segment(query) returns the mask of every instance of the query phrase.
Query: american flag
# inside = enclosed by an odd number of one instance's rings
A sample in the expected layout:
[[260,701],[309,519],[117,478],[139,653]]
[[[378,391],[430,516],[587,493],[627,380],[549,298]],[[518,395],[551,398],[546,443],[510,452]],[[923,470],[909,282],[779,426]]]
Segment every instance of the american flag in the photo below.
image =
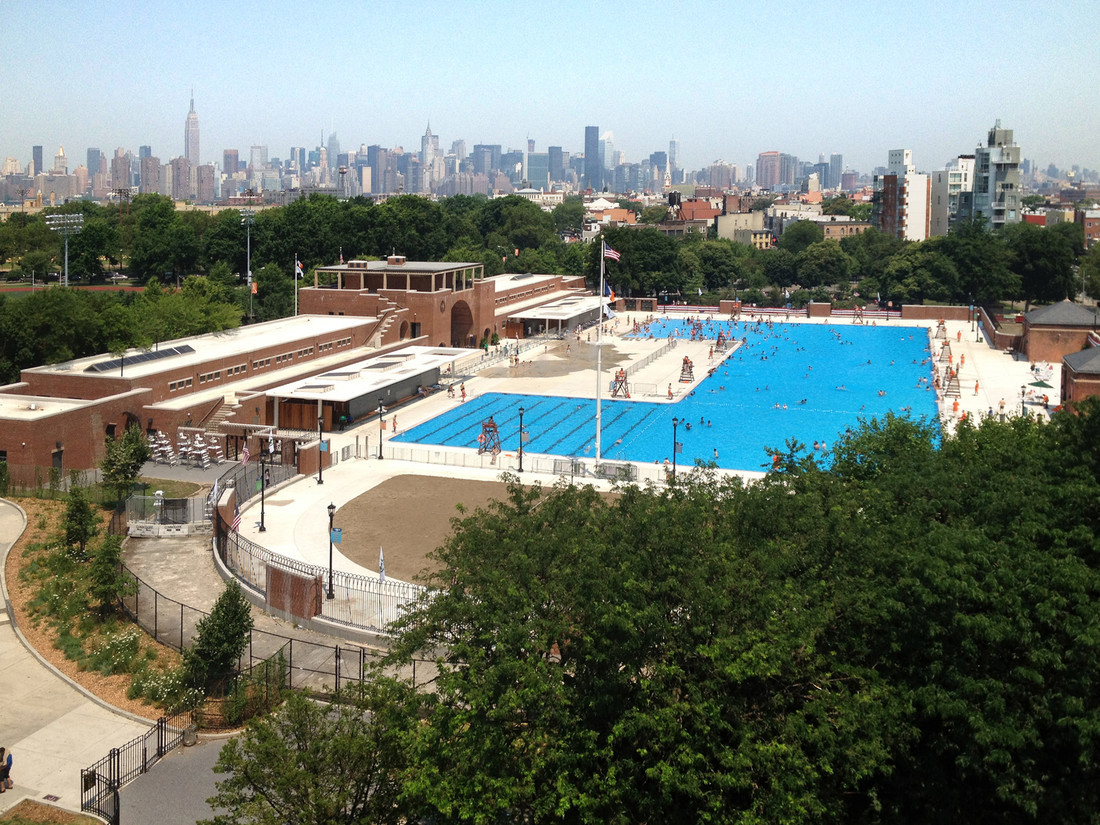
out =
[[239,504],[235,504],[235,509],[233,521],[231,527],[232,532],[239,532],[239,528],[241,524],[241,515],[239,507]]
[[616,261],[620,260],[621,255],[604,242],[603,245],[603,257]]
[[247,466],[250,458],[250,452],[246,444],[241,451],[241,466]]

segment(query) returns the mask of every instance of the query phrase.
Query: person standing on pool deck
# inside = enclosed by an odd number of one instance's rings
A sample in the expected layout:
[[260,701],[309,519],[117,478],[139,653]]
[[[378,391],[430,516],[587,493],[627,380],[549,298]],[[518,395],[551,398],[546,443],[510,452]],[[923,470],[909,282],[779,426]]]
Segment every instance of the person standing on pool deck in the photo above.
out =
[[467,395],[465,388],[464,383],[460,385],[461,394],[461,401],[464,403],[466,399]]

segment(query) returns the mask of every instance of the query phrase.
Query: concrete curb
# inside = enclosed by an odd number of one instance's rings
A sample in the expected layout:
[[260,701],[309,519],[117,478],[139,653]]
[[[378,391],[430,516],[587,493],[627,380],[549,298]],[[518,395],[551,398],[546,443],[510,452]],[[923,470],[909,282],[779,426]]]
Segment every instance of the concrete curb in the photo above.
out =
[[0,499],[0,506],[7,505],[18,510],[22,517],[23,523],[22,528],[0,560],[0,593],[2,593],[12,629],[23,646],[40,664],[83,696],[106,710],[129,720],[150,726],[156,724],[156,720],[128,712],[109,703],[92,693],[48,662],[26,638],[22,633],[17,622],[12,608],[6,583],[6,562],[11,550],[25,531],[27,526],[26,512],[18,505],[8,499]]

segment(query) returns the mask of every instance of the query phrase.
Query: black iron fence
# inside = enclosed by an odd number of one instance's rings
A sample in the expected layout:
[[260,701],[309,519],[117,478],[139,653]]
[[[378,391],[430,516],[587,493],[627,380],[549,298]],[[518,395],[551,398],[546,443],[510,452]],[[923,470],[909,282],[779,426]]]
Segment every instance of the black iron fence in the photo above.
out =
[[81,771],[81,811],[104,817],[112,825],[119,825],[119,789],[126,784],[152,768],[160,759],[183,741],[185,731],[192,722],[189,710],[169,716],[162,717],[148,731],[119,748],[112,748],[104,758],[90,767]]
[[[238,672],[243,676],[255,675],[256,669],[277,662],[285,664],[285,674],[281,686],[288,689],[309,689],[315,696],[331,697],[342,689],[363,683],[368,663],[380,654],[366,646],[353,644],[342,645],[300,637],[291,637],[254,628],[250,633],[247,648],[238,663]],[[135,622],[159,642],[181,651],[190,645],[197,631],[199,621],[209,613],[165,596],[124,568],[137,584],[133,594],[123,598],[123,607]],[[409,664],[390,671],[391,675],[411,681],[413,685],[423,687],[435,678],[436,664],[426,660],[415,660]]]

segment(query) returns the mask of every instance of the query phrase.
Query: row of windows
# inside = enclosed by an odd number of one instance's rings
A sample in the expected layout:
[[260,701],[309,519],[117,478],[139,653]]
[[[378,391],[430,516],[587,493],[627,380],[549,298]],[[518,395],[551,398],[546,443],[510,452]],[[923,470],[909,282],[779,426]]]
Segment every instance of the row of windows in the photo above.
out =
[[270,366],[271,361],[270,357],[269,358],[256,360],[252,362],[252,369],[255,370],[261,369],[265,367]]
[[277,366],[285,363],[291,361],[294,357],[294,353],[285,353],[276,356],[275,362]]
[[217,381],[221,379],[221,371],[219,370],[204,374],[200,374],[199,379],[201,384]]
[[181,379],[181,380],[169,383],[169,388],[170,392],[174,392],[191,387],[193,383],[193,379],[191,378]]
[[312,356],[315,349],[311,346],[297,351],[297,356],[301,358],[302,357]]
[[246,372],[246,364],[241,364],[230,368],[226,371],[228,376],[232,376],[240,374]]

